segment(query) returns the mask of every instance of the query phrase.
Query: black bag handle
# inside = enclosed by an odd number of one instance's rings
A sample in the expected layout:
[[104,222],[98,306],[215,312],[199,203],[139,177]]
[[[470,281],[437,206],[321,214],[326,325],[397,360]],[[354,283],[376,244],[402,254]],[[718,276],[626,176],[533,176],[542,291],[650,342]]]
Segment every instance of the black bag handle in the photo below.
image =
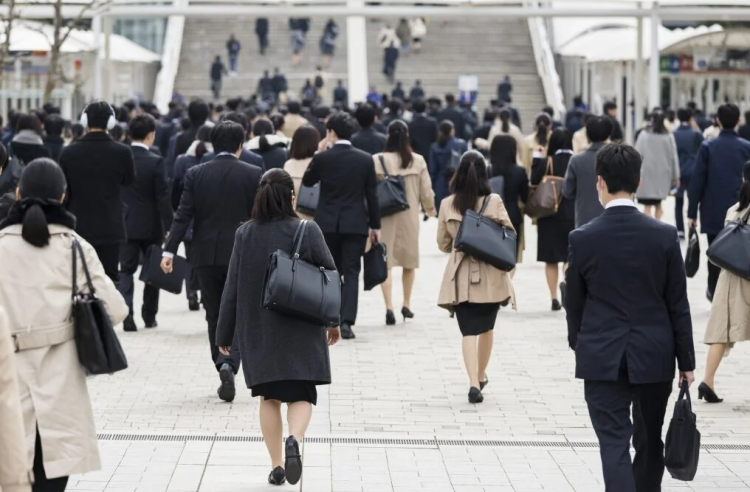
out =
[[689,386],[687,380],[683,379],[681,383],[681,387],[679,395],[678,400],[679,401],[685,398],[691,411],[692,411],[692,404],[689,390]]
[[86,278],[87,285],[90,295],[95,295],[95,291],[81,245],[75,237],[73,237],[72,248],[72,295],[74,299],[78,293],[77,286],[77,256],[80,255],[82,265]]
[[382,167],[386,180],[390,177],[390,176],[386,168],[384,156],[381,152],[381,154],[378,154],[378,157]]
[[479,212],[479,216],[483,216],[489,203],[490,195],[486,195],[484,199],[483,204]]
[[308,221],[302,220],[298,225],[295,232],[292,246],[293,252],[292,256],[295,259],[299,258],[299,254],[301,246],[304,236],[306,225]]

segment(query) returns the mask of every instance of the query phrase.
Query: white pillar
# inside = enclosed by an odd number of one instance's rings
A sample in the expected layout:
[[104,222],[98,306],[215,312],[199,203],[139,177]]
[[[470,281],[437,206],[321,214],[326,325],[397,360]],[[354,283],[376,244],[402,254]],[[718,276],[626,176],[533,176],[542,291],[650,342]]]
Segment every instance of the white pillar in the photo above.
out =
[[582,73],[583,67],[586,61],[579,58],[580,59],[576,59],[576,66],[574,84],[576,96],[582,93]]
[[102,29],[102,20],[100,15],[95,15],[92,20],[92,29],[94,32],[93,59],[94,57],[93,70],[93,77],[94,81],[93,86],[93,99],[101,99],[103,93],[102,64],[101,55],[102,45],[101,41]]
[[112,24],[112,17],[105,17],[104,22],[104,50],[103,73],[103,99],[112,104],[112,84],[111,75],[112,71],[111,62],[111,46]]
[[649,111],[656,107],[660,106],[660,62],[659,39],[659,28],[661,25],[661,20],[658,11],[659,5],[656,1],[652,9],[651,22],[651,39],[649,69]]
[[[348,86],[349,104],[364,101],[369,91],[367,40],[366,29],[366,19],[362,16],[349,16],[347,19],[347,51],[348,73]],[[347,7],[354,8],[364,7],[365,3],[364,0],[347,0]]]
[[622,87],[623,69],[621,62],[615,62],[613,79],[614,77],[614,85],[613,90],[614,98],[618,106],[618,115],[621,125],[623,124],[623,119],[625,112],[627,109],[625,106]]
[[633,115],[637,114],[637,111],[631,112],[630,102],[632,101],[633,96],[634,82],[633,84],[634,71],[633,62],[626,62],[626,84],[625,97],[623,103],[622,113],[627,115],[626,119],[627,123],[625,127],[625,136],[626,142],[633,142],[634,138],[634,126]]
[[[637,128],[642,124],[644,102],[643,100],[644,92],[643,88],[644,76],[643,47],[643,17],[637,17],[637,44],[635,62],[634,85],[634,118],[633,125]],[[642,7],[642,3],[638,3],[639,11]]]
[[591,101],[590,86],[590,73],[589,64],[585,59],[583,62],[583,72],[582,76],[583,78],[582,83],[583,81],[582,89],[580,94],[584,102],[590,105]]

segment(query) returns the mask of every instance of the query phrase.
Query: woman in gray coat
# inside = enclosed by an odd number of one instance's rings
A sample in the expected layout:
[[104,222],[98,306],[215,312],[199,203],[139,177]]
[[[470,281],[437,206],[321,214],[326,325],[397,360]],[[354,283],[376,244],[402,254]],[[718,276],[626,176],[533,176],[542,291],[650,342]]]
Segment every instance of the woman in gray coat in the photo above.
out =
[[[238,228],[221,304],[216,343],[223,354],[228,354],[236,331],[245,379],[254,396],[261,396],[260,419],[262,433],[272,461],[273,469],[268,479],[271,484],[280,485],[287,481],[295,485],[301,477],[302,465],[298,442],[304,437],[312,415],[312,407],[317,401],[316,385],[331,384],[331,373],[328,347],[340,339],[339,327],[326,329],[316,324],[261,308],[262,292],[269,256],[278,250],[290,251],[299,220],[293,208],[294,182],[286,171],[276,168],[265,173],[261,180],[254,205],[251,220]],[[301,246],[300,259],[335,271],[335,264],[319,228],[311,221],[307,226]],[[288,403],[287,417],[290,434],[286,441],[284,462],[282,460],[282,403]]]
[[637,139],[635,147],[643,157],[643,161],[641,173],[641,185],[637,191],[636,196],[640,204],[644,205],[644,213],[661,221],[662,211],[662,201],[669,195],[671,188],[679,186],[680,173],[678,153],[674,137],[665,126],[665,115],[660,111],[656,111],[650,117],[651,127],[641,132]]

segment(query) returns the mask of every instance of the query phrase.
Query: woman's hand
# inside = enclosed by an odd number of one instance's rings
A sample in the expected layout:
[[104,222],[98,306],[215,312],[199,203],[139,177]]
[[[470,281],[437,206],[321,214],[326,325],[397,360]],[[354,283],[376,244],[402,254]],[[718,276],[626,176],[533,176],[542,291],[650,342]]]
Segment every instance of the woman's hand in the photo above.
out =
[[438,214],[436,209],[433,208],[432,210],[424,212],[429,217],[437,217]]
[[227,346],[223,347],[219,347],[219,350],[222,355],[226,356],[230,356],[230,354],[231,346]]
[[[328,346],[332,346],[336,344],[340,340],[341,336],[340,328],[338,327],[327,328],[327,334],[326,332]],[[229,354],[224,354],[227,355]]]

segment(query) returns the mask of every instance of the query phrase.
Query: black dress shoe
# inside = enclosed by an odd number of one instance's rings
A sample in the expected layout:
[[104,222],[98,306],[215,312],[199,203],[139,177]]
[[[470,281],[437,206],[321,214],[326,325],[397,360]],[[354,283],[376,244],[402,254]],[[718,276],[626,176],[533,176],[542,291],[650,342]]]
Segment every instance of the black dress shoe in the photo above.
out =
[[349,323],[342,323],[340,327],[341,333],[343,339],[354,339],[355,335]]
[[559,311],[563,308],[562,307],[560,303],[557,299],[553,299],[552,302],[552,308],[551,306],[552,311]]
[[197,298],[195,299],[189,299],[189,310],[192,311],[199,311],[200,309],[200,303]]
[[718,403],[723,402],[723,399],[718,397],[718,396],[704,381],[699,385],[698,392],[698,396],[699,400],[704,400],[708,403]]
[[218,390],[218,395],[221,400],[228,402],[232,402],[234,399],[236,394],[235,383],[235,377],[233,369],[228,363],[224,363],[219,370],[221,384]]
[[282,467],[277,467],[273,469],[268,478],[268,483],[274,485],[282,485],[286,482],[286,478],[285,471]]
[[386,313],[386,325],[395,325],[396,321],[395,316],[392,310],[387,310]]
[[156,320],[148,322],[145,322],[145,327],[150,329],[158,327],[158,324]]
[[402,307],[401,313],[403,317],[405,322],[406,319],[413,319],[415,315],[414,314],[410,309],[406,307]]
[[473,404],[479,403],[483,402],[483,396],[480,390],[481,389],[479,389],[475,387],[471,387],[468,396],[468,401]]
[[484,388],[488,385],[489,381],[488,377],[485,374],[485,380],[480,382],[480,391],[484,390]]
[[137,331],[137,327],[133,317],[130,315],[124,320],[123,324],[123,328],[125,332],[135,332]]
[[290,484],[294,485],[298,483],[302,475],[302,458],[299,451],[299,445],[294,436],[290,436],[286,439],[285,448],[285,471],[287,480]]

